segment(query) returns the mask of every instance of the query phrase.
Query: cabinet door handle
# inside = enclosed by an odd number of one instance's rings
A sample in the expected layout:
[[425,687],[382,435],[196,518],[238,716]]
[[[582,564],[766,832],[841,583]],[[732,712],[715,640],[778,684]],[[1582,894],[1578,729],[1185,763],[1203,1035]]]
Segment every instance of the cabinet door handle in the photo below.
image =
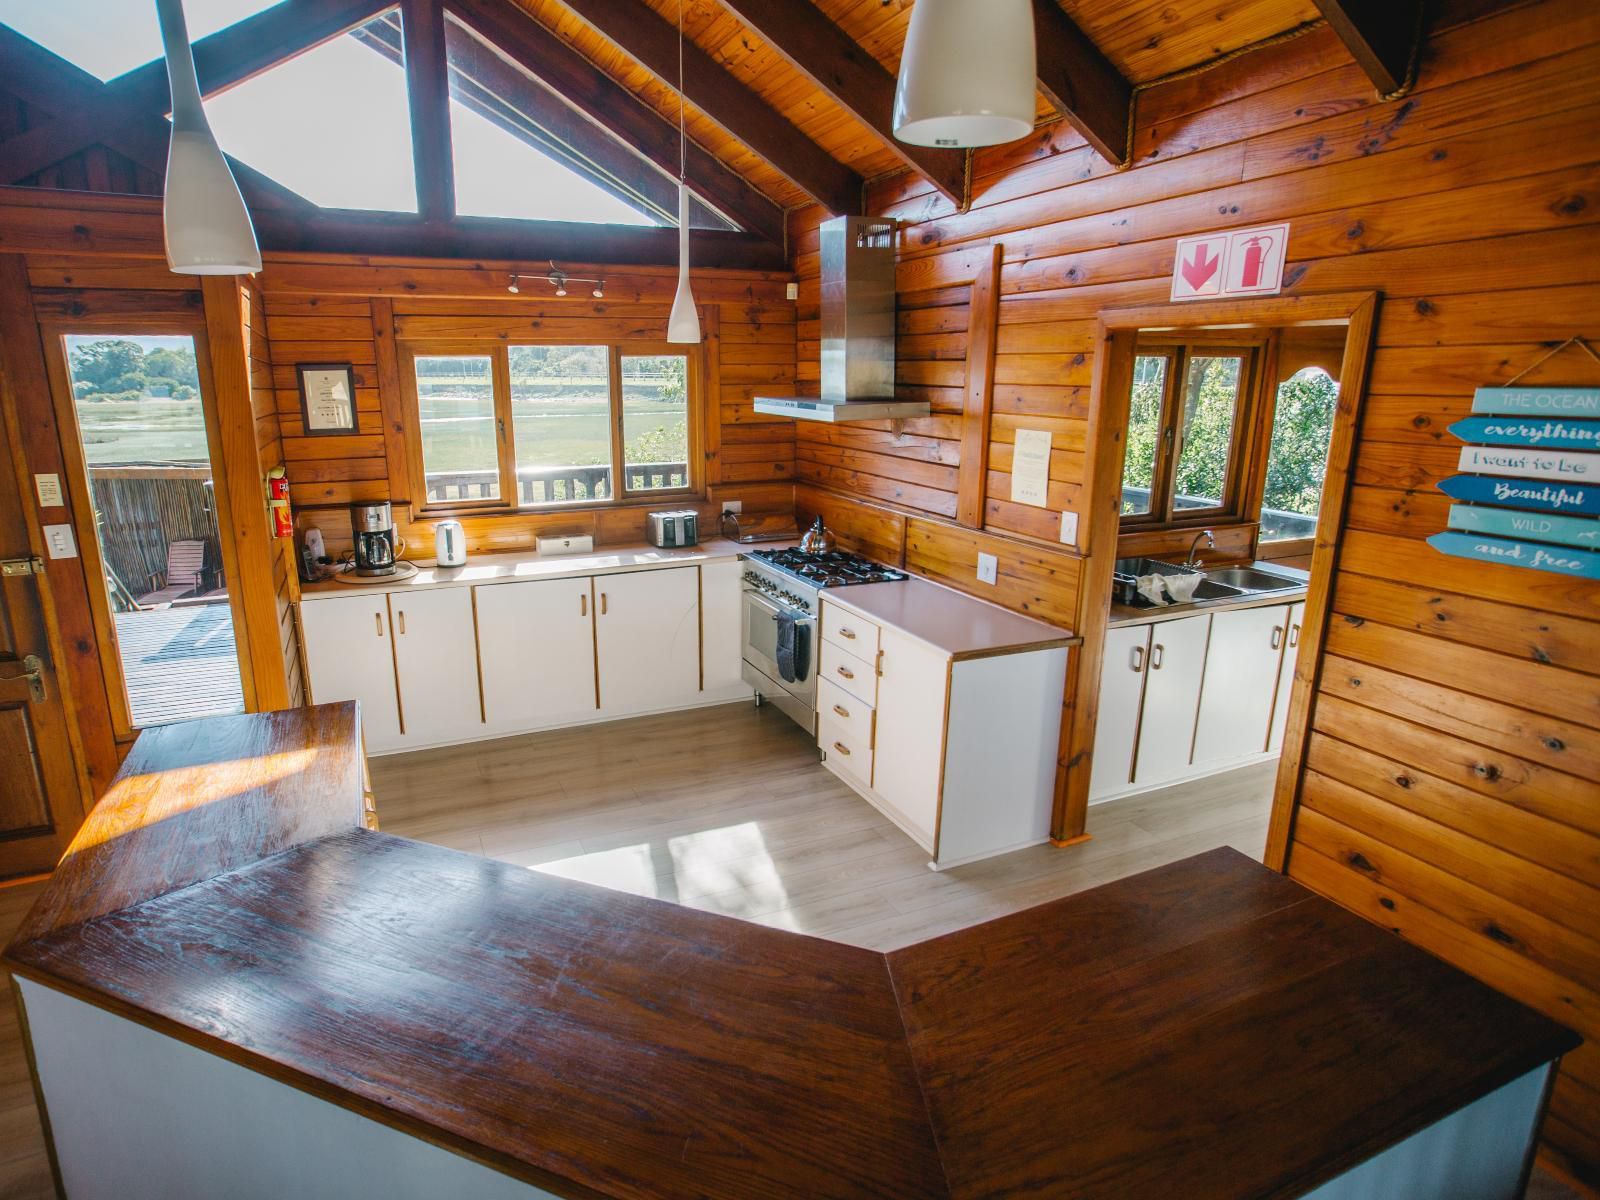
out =
[[600,592],[600,615],[607,615],[608,611],[608,598],[606,592]]
[[844,678],[853,680],[855,677],[853,672],[847,668],[841,665],[836,667],[837,673]]
[[587,616],[587,600],[588,598],[586,594],[580,594],[580,616]]
[[1135,674],[1143,671],[1145,663],[1146,652],[1144,646],[1134,646],[1131,651],[1129,667]]
[[383,618],[381,613],[375,613],[376,636],[382,638],[384,633],[383,626]]
[[850,640],[855,640],[858,636],[853,630],[847,627],[841,627],[839,631],[842,638]]
[[405,614],[403,610],[398,610],[398,619],[399,633],[405,636],[406,630]]
[[847,719],[850,717],[850,712],[841,705],[836,703],[832,706],[835,713]]
[[1270,645],[1272,649],[1277,650],[1283,642],[1284,630],[1282,626],[1273,626]]
[[1152,671],[1161,669],[1164,661],[1164,644],[1156,643],[1153,647],[1150,666]]
[[1301,630],[1301,626],[1297,623],[1290,627],[1288,646],[1291,648],[1297,648]]
[[833,748],[845,756],[850,756],[851,752],[848,748],[839,741],[835,741],[833,744]]

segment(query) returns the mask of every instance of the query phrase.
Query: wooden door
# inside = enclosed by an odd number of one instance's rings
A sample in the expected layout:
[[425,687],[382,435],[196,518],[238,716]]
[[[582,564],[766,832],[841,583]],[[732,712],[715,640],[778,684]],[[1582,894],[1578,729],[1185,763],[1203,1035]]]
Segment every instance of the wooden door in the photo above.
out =
[[394,661],[385,592],[358,592],[352,595],[305,599],[300,602],[300,621],[312,703],[354,700],[360,703],[363,733],[367,749],[376,752],[397,748],[401,739]]
[[1204,614],[1157,623],[1152,627],[1150,657],[1143,704],[1134,780],[1138,784],[1158,783],[1180,777],[1189,770],[1211,617]]
[[691,704],[698,700],[700,655],[697,567],[683,567],[605,575],[594,578],[597,603],[597,644],[601,711],[610,714],[651,711]]
[[1276,753],[1281,752],[1286,728],[1288,705],[1297,660],[1305,607],[1304,601],[1289,606],[1288,623],[1289,634],[1278,677],[1271,729],[1267,747],[1268,751]]
[[1267,746],[1283,650],[1288,639],[1288,605],[1278,605],[1213,614],[1192,762],[1196,765],[1218,763],[1263,753]]
[[893,629],[881,630],[872,788],[932,853],[936,850],[939,803],[944,760],[946,699],[949,683],[949,659]]
[[483,586],[474,589],[477,621],[477,642],[486,722],[500,732],[527,729],[592,715],[597,707],[592,579],[584,577]]
[[1140,712],[1148,669],[1151,625],[1134,625],[1109,630],[1106,638],[1099,697],[1098,721],[1092,766],[1090,801],[1124,790],[1132,780],[1134,754],[1137,743]]
[[399,688],[402,741],[405,746],[429,746],[481,736],[484,730],[471,590],[462,586],[398,592],[388,597],[394,639],[396,676]]
[[14,461],[5,422],[0,421],[0,548],[5,565],[0,576],[0,878],[51,871],[82,820],[84,800],[71,747],[62,695],[47,641],[43,596],[44,575],[36,573],[18,480],[8,466]]

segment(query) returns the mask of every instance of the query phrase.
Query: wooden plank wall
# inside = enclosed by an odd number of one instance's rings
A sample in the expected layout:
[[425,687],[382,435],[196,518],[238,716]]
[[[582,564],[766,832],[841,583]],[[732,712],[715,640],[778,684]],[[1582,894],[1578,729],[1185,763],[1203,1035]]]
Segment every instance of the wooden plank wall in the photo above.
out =
[[[876,185],[870,210],[903,218],[900,382],[907,394],[930,394],[937,415],[916,437],[895,438],[886,426],[840,433],[802,424],[797,436],[798,499],[864,548],[1036,614],[1070,613],[1076,561],[1051,545],[1011,539],[1053,535],[1057,512],[1079,503],[1095,316],[1103,308],[1166,300],[1176,237],[1215,228],[1291,220],[1289,293],[1375,289],[1385,293],[1304,786],[1287,862],[1290,874],[1580,1030],[1590,1041],[1567,1061],[1553,1099],[1546,1153],[1559,1168],[1600,1187],[1600,585],[1439,556],[1420,539],[1444,527],[1446,502],[1433,488],[1457,456],[1445,425],[1468,412],[1474,386],[1504,381],[1570,334],[1600,340],[1600,112],[1591,84],[1600,66],[1600,10],[1589,0],[1540,0],[1468,22],[1437,21],[1414,92],[1383,104],[1326,28],[1140,96],[1133,170],[1114,173],[1061,124],[976,156],[973,209],[961,214],[906,175]],[[1005,246],[990,496],[1006,496],[1009,437],[1019,420],[1055,433],[1050,510],[1017,511],[991,501],[982,533],[951,525],[950,479],[960,448],[943,423],[960,410],[949,392],[963,352],[960,314],[929,296],[941,256],[991,240]],[[792,221],[801,279],[800,379],[817,372],[816,212]],[[1600,383],[1600,368],[1580,355],[1563,357],[1532,378],[1544,383]],[[976,551],[999,547],[1004,586],[987,590],[972,582]]]
[[[261,469],[265,475],[286,464],[263,297],[253,278],[245,281],[242,291],[246,331],[251,403],[254,412]],[[278,539],[273,560],[273,583],[279,626],[279,640],[284,663],[290,706],[298,706],[306,702],[295,606],[300,592],[294,539]],[[291,493],[292,504],[300,500]]]
[[[507,295],[511,265],[426,261],[379,265],[324,256],[275,256],[261,277],[277,417],[299,522],[320,526],[333,553],[348,549],[347,504],[371,500],[410,501],[403,434],[407,416],[393,362],[394,340],[493,335],[503,330],[534,343],[542,337],[569,340],[663,339],[675,277],[664,269],[564,266],[572,274],[605,276],[606,299],[577,294],[558,299],[542,277],[524,275],[519,296]],[[793,504],[794,422],[756,415],[749,401],[758,392],[790,394],[795,380],[795,304],[784,297],[784,276],[753,272],[697,271],[693,282],[706,334],[706,421],[702,431],[710,492],[701,516],[713,522],[723,498],[740,499],[748,511],[788,511]],[[538,533],[593,534],[600,543],[638,542],[644,537],[644,509],[601,507],[513,517],[483,517],[465,520],[469,549],[526,549]],[[356,371],[359,433],[353,436],[306,437],[303,428],[294,366],[296,362],[350,362]],[[431,526],[401,511],[401,530],[423,556],[431,553]]]

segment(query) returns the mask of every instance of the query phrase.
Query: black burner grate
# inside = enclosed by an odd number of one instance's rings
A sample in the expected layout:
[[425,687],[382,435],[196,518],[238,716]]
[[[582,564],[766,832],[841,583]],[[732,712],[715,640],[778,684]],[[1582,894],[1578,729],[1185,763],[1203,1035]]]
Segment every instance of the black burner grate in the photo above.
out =
[[819,587],[900,581],[907,578],[906,574],[847,551],[831,551],[823,553],[807,553],[797,549],[755,550],[751,556],[777,569],[796,576]]

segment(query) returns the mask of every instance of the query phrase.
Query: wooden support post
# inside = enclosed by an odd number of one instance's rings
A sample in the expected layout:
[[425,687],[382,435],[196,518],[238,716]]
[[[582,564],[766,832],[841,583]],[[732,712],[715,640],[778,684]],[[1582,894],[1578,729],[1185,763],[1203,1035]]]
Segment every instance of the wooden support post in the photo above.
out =
[[985,517],[990,436],[999,313],[1000,276],[1003,247],[997,243],[991,247],[989,261],[971,285],[968,324],[968,340],[958,480],[957,520],[968,527],[982,529]]

